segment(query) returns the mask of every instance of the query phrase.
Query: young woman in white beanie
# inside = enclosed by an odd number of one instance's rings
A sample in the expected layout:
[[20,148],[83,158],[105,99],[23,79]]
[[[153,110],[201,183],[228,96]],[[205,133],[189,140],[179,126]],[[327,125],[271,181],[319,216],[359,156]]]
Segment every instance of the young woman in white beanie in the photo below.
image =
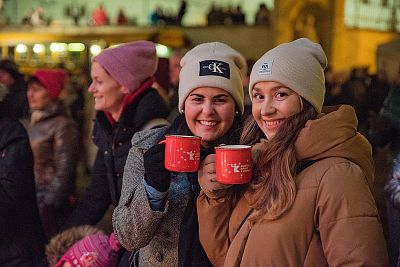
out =
[[201,44],[189,51],[182,59],[180,63],[182,67],[180,74],[179,93],[179,109],[181,114],[175,119],[171,126],[137,133],[132,140],[132,145],[125,167],[121,199],[113,214],[113,225],[119,241],[127,249],[136,252],[132,258],[137,266],[197,266],[205,267],[211,265],[199,242],[197,216],[195,204],[200,188],[198,184],[197,172],[191,173],[174,173],[167,171],[164,167],[164,155],[165,145],[157,143],[164,139],[166,134],[194,135],[202,137],[201,150],[201,159],[213,151],[214,146],[221,144],[234,144],[239,142],[241,130],[242,113],[244,108],[243,98],[242,74],[246,64],[242,55],[230,47],[222,43],[215,42]]
[[371,191],[373,184],[373,166],[370,143],[357,131],[357,119],[353,108],[347,105],[322,108],[325,91],[324,70],[327,64],[326,56],[320,45],[303,38],[289,43],[282,44],[264,54],[255,64],[251,73],[249,91],[252,102],[252,118],[247,121],[241,138],[243,143],[253,145],[254,168],[252,181],[246,186],[232,186],[220,184],[215,180],[215,155],[209,155],[204,161],[199,173],[199,180],[202,190],[197,201],[200,241],[214,266],[387,266],[387,254],[382,229],[377,210]]

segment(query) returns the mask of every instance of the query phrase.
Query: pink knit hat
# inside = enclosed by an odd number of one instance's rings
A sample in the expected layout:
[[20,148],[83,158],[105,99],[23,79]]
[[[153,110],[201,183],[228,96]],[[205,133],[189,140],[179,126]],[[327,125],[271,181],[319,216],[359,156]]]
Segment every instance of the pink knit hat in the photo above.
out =
[[101,64],[104,69],[119,83],[127,88],[131,92],[140,87],[141,84],[148,78],[153,76],[156,71],[158,60],[154,43],[147,41],[138,41],[129,43],[122,44],[116,47],[109,48],[102,51],[99,55],[95,56],[93,60]]
[[118,258],[118,251],[120,248],[120,244],[117,239],[115,233],[112,233],[109,238],[105,235],[96,234],[87,236],[81,240],[77,242],[64,254],[55,267],[62,267],[65,262],[71,263],[71,266],[90,267],[88,266],[97,267],[112,267],[117,266]]
[[31,78],[35,78],[44,86],[47,91],[50,98],[50,99],[54,100],[58,98],[63,88],[67,78],[67,74],[64,70],[60,69],[38,69],[32,73]]

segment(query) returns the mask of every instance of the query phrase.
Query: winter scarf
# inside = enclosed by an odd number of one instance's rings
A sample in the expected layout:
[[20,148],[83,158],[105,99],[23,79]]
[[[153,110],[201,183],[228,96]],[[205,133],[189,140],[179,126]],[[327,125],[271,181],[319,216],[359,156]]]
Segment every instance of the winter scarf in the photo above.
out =
[[[200,244],[198,231],[199,231],[196,206],[196,201],[201,189],[198,180],[197,172],[192,173],[186,173],[191,186],[190,196],[184,214],[180,227],[180,231],[178,249],[178,267],[184,267],[188,266],[195,267],[203,267],[212,266],[201,244]],[[201,148],[201,161],[210,154],[215,154],[214,147],[223,144],[238,144],[240,137],[242,121],[241,115],[238,114],[235,118],[234,122],[230,130],[222,137],[210,144],[208,148]],[[173,122],[166,134],[170,134],[193,135],[186,123],[184,114],[180,114]]]

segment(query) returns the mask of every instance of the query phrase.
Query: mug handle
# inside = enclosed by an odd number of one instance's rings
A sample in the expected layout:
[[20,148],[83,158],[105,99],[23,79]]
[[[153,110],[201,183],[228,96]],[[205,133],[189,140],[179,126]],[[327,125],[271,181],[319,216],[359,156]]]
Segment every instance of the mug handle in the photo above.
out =
[[163,140],[158,143],[159,144],[165,144],[166,142],[166,140]]

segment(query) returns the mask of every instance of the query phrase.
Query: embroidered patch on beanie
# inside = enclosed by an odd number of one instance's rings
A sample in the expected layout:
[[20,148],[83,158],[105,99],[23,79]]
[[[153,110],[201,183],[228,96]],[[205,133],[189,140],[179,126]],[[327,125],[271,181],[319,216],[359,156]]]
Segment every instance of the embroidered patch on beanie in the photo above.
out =
[[291,42],[281,44],[266,52],[254,65],[250,75],[249,88],[249,94],[251,97],[253,86],[259,82],[275,81],[282,84],[294,91],[311,104],[319,114],[322,108],[325,94],[325,80],[324,71],[327,65],[327,58],[320,44],[313,42],[306,38],[301,38]]
[[273,60],[269,60],[264,62],[260,65],[259,71],[258,69],[258,74],[266,74],[264,75],[272,74],[272,70]]
[[230,72],[229,63],[223,62],[224,61],[212,60],[203,60],[205,61],[200,61],[200,71],[199,76],[209,76],[207,75],[220,76],[229,79],[230,79]]

